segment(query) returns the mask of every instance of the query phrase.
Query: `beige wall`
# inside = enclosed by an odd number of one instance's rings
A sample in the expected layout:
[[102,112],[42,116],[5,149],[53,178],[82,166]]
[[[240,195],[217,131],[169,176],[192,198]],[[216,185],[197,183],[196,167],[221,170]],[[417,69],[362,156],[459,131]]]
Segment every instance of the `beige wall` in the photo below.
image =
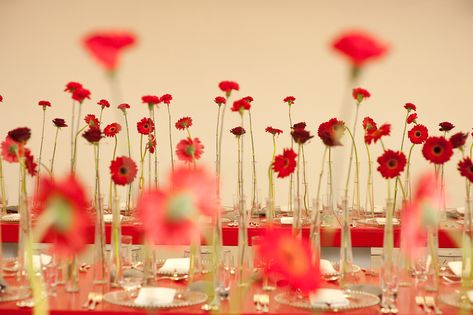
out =
[[[209,1],[126,1],[0,0],[0,93],[6,98],[0,109],[0,135],[15,127],[26,125],[32,127],[34,135],[29,146],[37,153],[39,149],[41,112],[36,104],[39,99],[50,99],[54,107],[47,112],[48,121],[57,116],[70,121],[70,98],[62,91],[65,83],[72,80],[81,82],[92,90],[93,100],[84,104],[84,113],[98,112],[97,99],[111,97],[105,76],[84,51],[79,42],[81,36],[94,29],[119,28],[134,30],[139,37],[139,45],[124,57],[120,74],[123,100],[132,105],[130,120],[135,134],[135,122],[148,113],[140,101],[141,95],[171,93],[175,99],[172,104],[173,120],[183,116],[192,116],[194,120],[193,134],[201,138],[206,146],[203,160],[211,165],[214,160],[214,129],[217,107],[211,100],[220,93],[216,85],[223,79],[237,80],[241,86],[240,96],[252,95],[255,99],[253,110],[256,133],[259,187],[263,195],[267,193],[266,169],[271,153],[270,137],[262,131],[268,125],[287,129],[287,106],[280,101],[287,95],[296,95],[297,101],[293,108],[295,121],[305,120],[314,133],[319,123],[339,113],[339,108],[345,88],[346,64],[328,48],[330,40],[343,29],[360,27],[377,34],[393,46],[389,56],[368,68],[361,84],[372,92],[373,97],[362,106],[362,116],[369,113],[376,121],[393,123],[393,136],[385,142],[392,148],[399,147],[404,103],[410,101],[418,105],[420,121],[435,130],[438,121],[449,120],[458,126],[457,130],[471,130],[471,98],[473,71],[473,2],[468,0],[394,1]],[[236,156],[234,140],[227,133],[224,143],[224,203],[231,203],[235,188]],[[323,147],[317,138],[307,146],[310,193],[313,198]],[[166,114],[163,107],[158,113],[158,124],[161,173],[163,178],[169,163]],[[447,166],[448,187],[455,205],[462,203],[463,187],[462,182],[452,163]],[[82,178],[91,184],[93,176],[91,148],[81,143],[79,168]],[[69,132],[61,131],[57,170],[67,171],[69,160]],[[14,200],[17,195],[17,165],[7,164],[6,171],[9,198]],[[49,159],[52,149],[53,128],[48,124],[44,156]],[[278,201],[284,204],[287,196],[287,181],[277,181]],[[416,148],[412,164],[416,172],[427,166]],[[377,201],[385,200],[385,185],[376,173]],[[237,114],[227,113],[226,130],[238,124]],[[104,113],[104,121],[108,123],[121,118],[110,110]],[[113,143],[103,145],[103,160],[109,160]],[[280,148],[289,144],[289,137],[283,136],[279,141]],[[174,143],[185,135],[181,132],[173,131]],[[134,152],[139,152],[136,135],[133,139]],[[104,184],[107,164],[103,161]],[[367,157],[361,153],[362,164]],[[250,182],[249,168],[246,183]],[[247,167],[250,159],[248,146]]]

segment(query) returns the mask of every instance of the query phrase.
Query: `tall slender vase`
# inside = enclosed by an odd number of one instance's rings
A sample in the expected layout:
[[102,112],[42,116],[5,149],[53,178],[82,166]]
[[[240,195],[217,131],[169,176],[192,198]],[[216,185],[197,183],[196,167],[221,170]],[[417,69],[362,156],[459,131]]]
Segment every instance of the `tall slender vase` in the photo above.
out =
[[348,201],[346,195],[342,200],[342,205],[343,217],[341,229],[341,236],[340,259],[340,275],[341,273],[340,286],[345,288],[349,283],[353,275],[353,256],[351,238],[350,225],[350,221],[348,207]]
[[19,235],[18,258],[18,266],[17,279],[20,284],[24,284],[27,283],[27,279],[26,258],[27,243],[31,236],[31,217],[28,208],[26,185],[25,170],[24,157],[19,157],[20,171],[20,177],[19,198],[19,202],[18,200],[20,218],[19,225]]
[[238,236],[238,285],[243,286],[248,284],[246,280],[249,280],[247,279],[249,268],[249,259],[248,236],[248,214],[245,205],[245,197],[241,195],[239,203],[239,213]]
[[427,256],[426,265],[427,279],[425,285],[425,290],[434,292],[439,290],[439,266],[438,249],[439,245],[438,232],[439,228],[437,224],[433,226],[428,227],[427,232]]
[[116,193],[113,199],[112,208],[112,216],[111,241],[110,264],[110,273],[109,271],[110,285],[112,287],[119,287],[119,281],[121,277],[122,265],[122,261],[120,253],[121,243],[121,234],[120,211],[120,202],[119,198]]
[[105,229],[103,211],[103,202],[100,196],[96,195],[95,198],[96,220],[95,225],[95,232],[94,255],[94,284],[104,284],[107,282],[106,275],[105,249]]
[[315,199],[312,202],[312,213],[310,233],[310,241],[314,262],[321,257],[321,250],[320,233],[321,221],[320,204],[319,200]]
[[68,259],[66,268],[65,291],[69,293],[74,293],[79,291],[79,272],[77,260],[77,257],[78,256],[74,255]]
[[397,263],[394,257],[394,242],[393,223],[394,207],[392,199],[388,199],[386,206],[386,222],[384,228],[383,250],[382,255],[382,267],[380,273],[380,277],[382,292],[382,298],[381,305],[387,307],[390,305],[394,304],[398,288],[398,276]]
[[466,200],[465,207],[464,222],[463,231],[462,246],[463,250],[462,261],[462,290],[464,295],[468,291],[473,289],[473,200],[468,196]]

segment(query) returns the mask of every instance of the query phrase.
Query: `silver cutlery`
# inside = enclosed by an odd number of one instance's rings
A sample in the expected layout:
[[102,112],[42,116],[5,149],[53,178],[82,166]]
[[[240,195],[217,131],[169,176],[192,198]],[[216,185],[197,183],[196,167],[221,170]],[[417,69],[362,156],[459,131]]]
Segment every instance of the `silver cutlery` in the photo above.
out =
[[429,314],[431,313],[431,309],[426,305],[425,300],[423,296],[415,296],[416,304],[422,308],[425,313]]
[[103,296],[102,294],[95,293],[91,303],[88,309],[91,310],[95,310],[96,307],[98,303],[102,302]]
[[437,315],[443,314],[443,313],[438,307],[435,302],[435,298],[432,296],[425,296],[425,302],[427,306],[432,308],[434,310],[435,314],[439,314]]

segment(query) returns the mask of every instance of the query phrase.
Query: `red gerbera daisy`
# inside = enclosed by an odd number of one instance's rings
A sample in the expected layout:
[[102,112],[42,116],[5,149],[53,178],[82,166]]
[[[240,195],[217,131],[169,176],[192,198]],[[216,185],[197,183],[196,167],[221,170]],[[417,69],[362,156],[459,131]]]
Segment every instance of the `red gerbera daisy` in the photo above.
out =
[[390,178],[394,178],[400,175],[404,168],[407,162],[404,153],[400,152],[396,152],[392,150],[386,150],[383,155],[378,158],[377,161],[379,165],[377,169],[381,174],[384,178],[388,179]]
[[39,101],[38,104],[38,105],[43,107],[44,111],[46,108],[47,107],[51,107],[51,103],[49,101],[41,100],[43,101]]
[[357,68],[362,66],[370,60],[381,57],[386,53],[388,49],[387,45],[381,42],[373,36],[361,31],[354,31],[345,33],[340,36],[332,43],[332,47],[349,59],[353,66]]
[[113,181],[116,185],[121,185],[123,186],[132,183],[137,173],[137,167],[135,162],[130,158],[125,156],[121,156],[116,158],[115,160],[111,161],[110,167],[110,171],[111,177]]
[[417,113],[414,113],[410,114],[407,118],[406,122],[408,123],[406,124],[416,123],[417,117],[418,119]]
[[318,135],[325,145],[330,146],[338,146],[343,144],[340,141],[345,131],[345,123],[335,118],[333,118],[328,121],[321,124],[318,129]]
[[148,135],[154,131],[154,122],[149,118],[143,118],[142,120],[137,123],[137,128],[139,133],[143,135]]
[[410,140],[413,144],[420,144],[425,142],[425,141],[428,137],[428,130],[424,125],[419,124],[415,126],[408,132],[408,136]]
[[455,127],[452,123],[446,121],[444,122],[439,123],[439,131],[442,131],[447,132],[451,130]]
[[72,93],[76,90],[83,87],[81,83],[71,81],[67,85],[66,83],[66,87],[64,91],[67,92]]
[[288,176],[293,173],[296,167],[297,163],[296,159],[297,155],[293,150],[294,149],[284,149],[283,154],[275,156],[275,158],[272,167],[274,171],[278,173],[278,178],[283,178]]
[[283,131],[279,129],[268,126],[265,130],[267,132],[272,134],[273,135],[278,135],[283,133]]
[[93,144],[97,144],[102,138],[103,136],[101,130],[98,128],[91,128],[82,133],[82,137],[86,139],[89,143]]
[[28,148],[25,148],[25,165],[28,172],[31,176],[35,176],[37,173],[37,163],[34,162],[34,158],[31,152]]
[[72,92],[72,99],[77,101],[81,103],[86,99],[90,99],[91,92],[87,89],[80,87],[79,87]]
[[219,86],[220,90],[226,93],[226,97],[228,98],[233,90],[239,91],[239,84],[233,81],[224,81],[220,82],[218,86]]
[[465,177],[472,183],[473,183],[473,165],[472,160],[468,157],[466,157],[458,163],[458,169],[461,175]]
[[18,161],[18,156],[24,155],[23,154],[23,145],[13,140],[11,137],[7,136],[1,145],[2,152],[2,156],[4,160],[10,163],[17,163]]
[[201,143],[201,141],[197,138],[192,139],[188,137],[188,138],[182,140],[177,144],[176,149],[176,154],[179,160],[186,162],[192,163],[196,160],[200,159],[201,155],[203,152],[204,147]]
[[318,263],[319,257],[313,258],[310,246],[307,240],[298,239],[289,232],[280,230],[268,229],[261,244],[258,248],[257,255],[264,263],[265,268],[264,272],[270,275],[274,274],[282,277],[287,280],[292,289],[299,289],[305,293],[315,291],[320,285],[320,272]]
[[170,105],[170,103],[173,98],[171,94],[165,94],[161,96],[160,101],[161,102],[166,103],[164,104]]
[[103,108],[108,108],[110,107],[110,103],[106,100],[105,99],[101,99],[97,104]]
[[97,117],[93,114],[89,114],[84,117],[84,119],[85,123],[91,128],[98,128],[100,127],[100,123]]
[[121,125],[117,123],[113,123],[108,125],[107,125],[104,130],[104,135],[107,137],[115,137],[121,130]]
[[38,193],[35,200],[36,209],[38,212],[38,224],[45,223],[48,227],[46,234],[54,240],[54,251],[61,256],[65,257],[79,253],[86,247],[87,242],[87,238],[90,232],[89,228],[93,224],[87,210],[88,206],[88,198],[82,185],[78,182],[77,177],[72,175],[57,183],[54,179],[48,177],[42,178]]
[[412,103],[405,103],[404,107],[407,111],[408,109],[408,112],[412,111],[416,111],[416,106]]
[[293,105],[296,99],[294,96],[288,96],[284,98],[283,101],[284,102],[291,106],[292,105]]
[[235,112],[239,112],[242,115],[245,109],[246,110],[250,110],[251,106],[251,104],[244,98],[241,99],[234,102],[232,108],[231,106],[231,111]]
[[192,126],[192,118],[190,117],[182,117],[184,118],[180,118],[175,124],[175,127],[179,130],[184,130]]
[[67,125],[64,119],[60,118],[56,118],[52,120],[53,124],[57,127],[60,128],[67,127]]
[[363,129],[366,131],[376,130],[377,129],[377,125],[373,119],[369,117],[365,117],[363,120]]
[[156,105],[160,103],[160,98],[158,96],[150,95],[146,95],[142,97],[142,103],[147,104],[150,106]]
[[116,107],[124,112],[127,111],[125,110],[130,108],[130,105],[126,103],[121,103],[123,104],[118,105],[118,107]]
[[87,36],[83,41],[86,48],[93,57],[108,71],[113,71],[118,67],[120,52],[126,48],[133,46],[136,42],[136,38],[134,34],[127,32],[99,32]]
[[426,140],[423,146],[422,152],[425,159],[435,164],[442,164],[450,160],[450,159],[453,154],[453,149],[451,143],[443,137],[430,137],[426,139]]
[[153,134],[150,134],[148,137],[148,142],[146,146],[146,150],[147,150],[151,153],[149,154],[154,154],[156,149],[157,143],[155,138]]
[[371,96],[369,92],[365,89],[361,88],[354,88],[352,91],[352,95],[355,101],[359,104],[365,99],[370,97]]
[[236,127],[230,130],[230,132],[236,136],[238,137],[246,133],[245,129],[242,127]]
[[365,134],[365,142],[370,145],[373,141],[375,143],[379,140],[384,136],[386,136],[390,135],[391,128],[390,124],[384,124],[379,127],[380,128],[371,129],[370,131],[366,131]]
[[449,140],[451,144],[454,149],[463,147],[465,144],[468,137],[468,135],[467,133],[459,132],[451,136]]
[[217,96],[214,100],[215,103],[219,106],[223,105],[221,104],[226,104],[226,100],[225,98],[221,96]]

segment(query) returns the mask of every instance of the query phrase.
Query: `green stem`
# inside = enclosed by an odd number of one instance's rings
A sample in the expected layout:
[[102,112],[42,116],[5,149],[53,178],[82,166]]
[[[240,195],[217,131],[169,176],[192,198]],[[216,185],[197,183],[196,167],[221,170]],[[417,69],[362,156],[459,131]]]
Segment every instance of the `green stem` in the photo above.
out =
[[[353,161],[354,146],[355,142],[352,138],[352,145],[350,148],[350,156],[349,160],[348,171],[345,186],[345,196],[349,195],[348,194],[348,189],[350,181],[351,173],[351,169]],[[361,105],[357,102],[356,104],[355,117],[353,125],[353,134],[355,134],[356,130],[359,112],[359,105]]]
[[[155,152],[154,157],[154,188],[157,189],[158,187],[158,167],[157,152]],[[153,133],[155,142],[156,140],[157,142],[156,134],[156,130],[155,115],[154,104],[153,106],[149,106],[150,112],[150,119],[152,119],[154,126]],[[150,174],[149,175],[149,183],[151,187],[151,170],[149,170]],[[149,156],[149,166],[151,169],[151,153]]]
[[274,183],[272,165],[273,165],[276,153],[276,141],[275,136],[274,134],[272,138],[273,144],[273,150],[272,155],[271,162],[269,166],[268,172],[270,187],[269,185],[270,191],[269,189],[270,195],[270,199],[274,202],[275,195],[274,194]]
[[300,194],[300,169],[301,149],[302,145],[298,143],[298,151],[297,158],[296,171],[297,169],[296,176],[296,203],[297,201],[296,208],[296,212],[293,217],[293,234],[296,238],[300,238],[302,237],[301,224],[301,215]]
[[469,155],[471,160],[473,157],[473,142],[470,146]]
[[308,185],[306,177],[306,163],[304,150],[304,146],[302,144],[302,160],[303,178],[304,194],[303,199],[304,197],[304,205],[305,213],[307,217],[309,216],[308,201]]
[[256,162],[255,155],[255,150],[253,132],[252,123],[252,119],[250,110],[248,110],[249,120],[250,131],[250,135],[252,151],[252,178],[253,182],[252,193],[252,203],[250,217],[251,219],[253,215],[253,212],[257,206],[257,198],[256,194],[257,186]]
[[218,181],[217,185],[219,193],[220,193],[221,172],[222,149],[223,130],[224,124],[224,120],[227,103],[229,103],[230,97],[230,95],[227,95],[225,105],[224,103],[220,122],[220,128],[219,137],[218,142],[219,140],[218,147],[218,155],[217,176],[217,181]]
[[140,138],[140,168],[139,187],[140,193],[142,193],[144,188],[144,159],[146,154],[146,150],[143,154],[143,136],[141,133]]
[[[217,121],[216,132],[216,166],[215,164],[216,169],[216,173],[218,176],[219,172],[219,131],[220,119],[221,107],[219,104],[218,109]],[[220,187],[219,183],[220,179],[218,177],[217,194],[217,199],[220,200]]]
[[53,152],[51,161],[51,165],[50,169],[52,174],[54,174],[54,168],[53,170],[54,165],[54,161],[56,152],[57,144],[58,133],[60,128],[57,128],[56,131],[54,143]]
[[368,144],[365,141],[365,146],[367,154],[368,162],[368,175],[367,194],[367,198],[370,204],[370,208],[372,216],[374,217],[374,199],[373,188],[372,163],[371,156]]
[[407,198],[411,198],[412,196],[411,197],[410,173],[411,155],[415,144],[412,144],[409,150],[409,152],[407,162],[406,174],[405,181],[407,185],[406,190],[406,196]]
[[[292,213],[293,213],[293,180],[294,182],[293,174],[290,175],[289,190],[289,212]],[[291,110],[291,105],[288,106],[289,122],[290,126],[289,131],[291,131],[293,126]],[[293,149],[294,145],[294,141],[291,134],[290,133],[291,145],[291,149]]]
[[[44,138],[45,121],[46,107],[43,107],[42,127],[41,138],[40,146],[40,150],[38,159],[38,163],[40,166],[42,161],[42,157]],[[38,193],[39,186],[39,182],[41,169],[41,168],[38,169],[38,173],[36,179],[36,193]]]
[[119,207],[117,188],[115,184],[113,186],[114,198],[113,196],[112,217],[113,222],[112,227],[112,233],[114,248],[113,247],[115,263],[116,264],[115,268],[115,276],[117,276],[120,269],[120,257],[119,253],[120,243],[120,206]]
[[405,139],[405,137],[407,126],[407,119],[409,115],[409,110],[406,115],[406,117],[404,121],[404,126],[402,139],[400,151],[403,152],[403,147]]
[[[320,196],[321,184],[323,176],[324,171],[325,163],[327,152],[330,152],[330,148],[327,146],[325,146],[324,152],[323,154],[321,170],[319,174],[318,184],[317,187],[316,202],[319,203]],[[313,209],[316,211],[319,209]],[[331,171],[330,172],[331,174]]]
[[[124,115],[126,128],[127,141],[128,151],[128,157],[131,158],[131,148],[129,130],[129,126],[127,117],[126,110],[123,111]],[[126,205],[127,213],[129,213],[131,205],[131,196],[132,184],[128,185],[128,191]]]
[[[0,188],[1,194],[2,210],[0,215],[3,215],[7,213],[6,207],[7,207],[6,195],[5,188],[5,184],[3,172],[3,162],[1,158],[0,159]],[[0,237],[1,239],[1,234]],[[1,261],[0,263],[1,265]]]
[[72,173],[75,173],[76,166],[77,150],[77,142],[79,134],[86,128],[89,126],[87,125],[85,126],[79,130],[78,131],[75,136],[74,144],[73,157],[72,170],[71,168]]
[[[355,190],[356,205],[358,205],[358,207],[360,203],[359,190],[359,162],[357,149],[355,141],[353,135],[349,129],[350,128],[346,128],[349,134],[353,144],[354,154],[355,152],[355,161],[356,165],[355,174]],[[348,186],[347,184],[345,191],[345,197],[347,200],[348,190]]]
[[174,162],[173,151],[172,134],[172,130],[171,123],[172,125],[170,109],[169,104],[167,106],[168,117],[169,125],[169,138],[170,150],[170,154],[171,162],[172,172],[174,172]]
[[71,163],[70,167],[71,171],[73,170],[74,158],[74,134],[75,130],[74,126],[75,116],[75,102],[73,99],[72,104],[72,109],[71,128],[70,126],[71,130],[70,134],[71,140],[70,138],[71,144],[70,152],[71,156]]
[[[113,182],[111,178],[110,177],[109,192],[109,207],[112,207],[113,205],[113,194],[112,190],[113,186]],[[117,138],[115,135],[114,140],[114,147],[112,161],[114,161],[116,156],[117,145],[118,141],[117,142]],[[112,210],[114,209],[112,208],[111,208]]]

